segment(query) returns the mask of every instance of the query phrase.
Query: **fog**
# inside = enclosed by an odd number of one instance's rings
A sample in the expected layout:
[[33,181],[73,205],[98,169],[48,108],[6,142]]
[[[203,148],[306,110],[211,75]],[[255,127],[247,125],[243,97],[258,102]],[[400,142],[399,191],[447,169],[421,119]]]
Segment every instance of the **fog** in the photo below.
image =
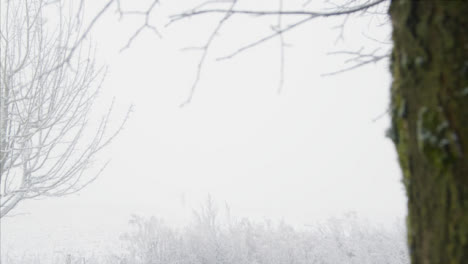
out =
[[[162,220],[171,228],[193,227],[194,211],[200,212],[210,198],[223,215],[228,207],[229,214],[237,219],[245,218],[256,226],[272,220],[273,226],[283,222],[301,232],[311,232],[311,227],[330,225],[329,219],[339,219],[339,224],[355,219],[360,227],[365,223],[380,230],[402,227],[406,213],[406,200],[394,146],[384,134],[389,124],[388,114],[390,77],[386,60],[342,73],[328,76],[322,75],[345,68],[347,57],[327,54],[334,51],[356,50],[365,45],[378,45],[363,34],[384,38],[390,33],[389,26],[371,27],[368,20],[348,22],[343,39],[336,41],[340,30],[334,29],[343,19],[318,19],[285,34],[284,84],[279,94],[281,60],[279,41],[275,39],[248,50],[229,60],[215,61],[220,57],[264,35],[275,20],[234,17],[215,38],[201,71],[201,77],[190,104],[180,107],[189,95],[200,59],[200,52],[182,49],[203,45],[217,21],[213,16],[193,18],[160,28],[162,39],[149,30],[141,32],[128,49],[120,51],[141,23],[140,17],[124,17],[120,22],[116,14],[109,12],[99,19],[90,37],[96,45],[98,63],[109,67],[98,101],[93,111],[97,120],[115,98],[110,127],[117,128],[132,105],[131,116],[119,135],[99,156],[98,162],[89,172],[97,171],[100,163],[111,161],[97,180],[77,194],[27,201],[19,205],[11,215],[2,219],[1,245],[2,256],[28,253],[47,256],[94,252],[98,255],[114,254],[123,248],[121,235],[132,229],[128,222],[135,214],[148,221],[152,215]],[[155,17],[178,8],[169,4],[162,4]],[[98,1],[86,6],[92,12],[102,3]],[[272,228],[271,234],[282,233]]]

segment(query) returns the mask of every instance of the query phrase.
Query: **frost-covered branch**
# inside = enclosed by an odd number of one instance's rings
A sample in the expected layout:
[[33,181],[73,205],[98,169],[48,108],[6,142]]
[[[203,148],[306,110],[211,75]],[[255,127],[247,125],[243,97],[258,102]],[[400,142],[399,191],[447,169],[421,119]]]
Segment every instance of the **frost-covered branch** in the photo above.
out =
[[94,124],[89,116],[105,75],[105,69],[96,67],[92,45],[86,39],[93,25],[113,1],[110,1],[87,26],[83,26],[83,14],[82,2],[49,2],[40,0],[2,1],[0,30],[1,34],[0,43],[0,104],[0,218],[6,215],[24,200],[41,197],[66,195],[79,191],[93,181],[103,168],[99,168],[91,175],[87,169],[91,168],[96,154],[113,139],[121,129],[121,126],[110,133],[108,126],[112,105],[102,119]]

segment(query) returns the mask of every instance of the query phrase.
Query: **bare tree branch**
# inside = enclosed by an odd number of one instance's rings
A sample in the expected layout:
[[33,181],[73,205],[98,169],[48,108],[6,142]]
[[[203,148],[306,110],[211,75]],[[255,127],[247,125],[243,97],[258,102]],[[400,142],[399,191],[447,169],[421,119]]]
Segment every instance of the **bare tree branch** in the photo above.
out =
[[328,12],[312,11],[305,10],[283,11],[278,11],[246,10],[224,9],[214,9],[194,10],[187,12],[171,16],[171,21],[174,22],[178,20],[199,15],[217,13],[225,14],[228,13],[238,15],[268,16],[275,16],[279,15],[294,16],[300,15],[303,16],[324,17],[345,15],[355,13],[366,10],[370,8],[378,5],[389,0],[377,0],[361,5],[344,9],[341,9]]
[[[284,37],[282,33],[280,33],[279,37],[280,51],[280,76],[278,88],[278,93],[281,93],[284,85],[284,77],[285,67],[284,69],[285,63],[285,44]],[[277,24],[277,30],[281,32],[282,27],[282,15],[280,14],[278,15]],[[279,0],[279,11],[282,12],[283,10],[283,0]]]
[[338,74],[353,70],[361,67],[368,64],[375,63],[385,59],[389,58],[390,54],[389,51],[379,52],[380,50],[379,48],[372,51],[368,53],[363,52],[363,48],[362,48],[355,52],[349,51],[340,51],[327,53],[330,55],[344,55],[351,56],[349,59],[345,60],[345,64],[351,63],[352,65],[333,72],[322,74],[322,76],[329,76]]
[[[203,66],[208,53],[210,47],[214,39],[219,32],[225,22],[231,17],[232,13],[229,12],[228,11],[218,23],[216,27],[211,34],[202,50],[202,54],[198,64],[196,75],[188,96],[186,100],[181,104],[181,107],[183,107],[190,103],[192,99],[200,79]],[[234,0],[231,5],[229,9],[230,10],[232,10],[235,6],[238,0]]]
[[[66,64],[70,65],[70,61],[72,58],[75,52],[86,38],[89,34],[94,26],[100,18],[109,8],[115,0],[109,0],[104,6],[93,18],[86,29],[84,31],[78,39],[69,49],[68,55],[66,56],[62,62],[58,64],[54,67],[50,69],[50,71],[54,71],[61,68],[62,67]],[[81,0],[80,3],[82,2]]]
[[[210,14],[224,14],[223,19],[219,22],[218,26],[203,47],[198,48],[204,52],[198,64],[196,78],[192,85],[188,98],[182,105],[183,106],[190,102],[192,98],[199,81],[201,69],[203,67],[207,52],[214,36],[227,18],[233,15],[243,15],[259,17],[266,16],[278,16],[277,26],[272,33],[258,39],[247,44],[224,56],[217,58],[218,61],[230,59],[245,51],[263,44],[277,37],[279,38],[281,47],[280,52],[280,78],[278,92],[282,90],[284,79],[284,50],[285,46],[284,39],[284,34],[309,22],[314,19],[321,17],[341,16],[345,16],[344,24],[349,15],[364,12],[389,0],[370,0],[358,5],[357,6],[354,0],[336,7],[330,11],[318,11],[302,10],[284,11],[282,1],[278,10],[256,10],[234,9],[232,5],[228,8],[204,8],[213,3],[219,3],[219,1],[208,1],[188,11],[171,16],[169,22],[166,27],[178,21],[192,17]],[[302,17],[295,22],[283,27],[282,16]],[[360,62],[361,66],[371,62],[368,61],[364,62]],[[340,36],[343,37],[343,24],[342,26]]]
[[128,40],[126,45],[120,50],[121,52],[129,48],[135,39],[140,35],[143,30],[148,29],[155,33],[158,37],[162,38],[162,36],[156,26],[150,24],[150,17],[156,5],[159,4],[159,0],[154,0],[150,5],[145,11],[131,10],[133,11],[126,11],[121,8],[121,5],[120,0],[117,0],[118,6],[117,12],[119,13],[120,17],[121,18],[122,18],[127,15],[134,15],[143,16],[144,18],[144,22],[134,33]]

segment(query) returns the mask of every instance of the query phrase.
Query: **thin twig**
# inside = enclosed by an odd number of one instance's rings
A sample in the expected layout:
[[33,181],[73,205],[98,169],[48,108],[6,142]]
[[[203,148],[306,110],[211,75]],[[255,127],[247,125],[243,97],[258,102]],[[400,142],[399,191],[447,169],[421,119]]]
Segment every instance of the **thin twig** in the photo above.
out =
[[[189,94],[187,98],[179,107],[183,107],[190,103],[193,97],[195,91],[197,87],[200,80],[201,76],[202,69],[210,47],[215,37],[218,33],[222,27],[225,22],[230,18],[232,14],[231,12],[227,12],[222,19],[221,19],[216,27],[211,34],[203,48],[202,54],[198,64],[196,75],[195,79],[189,92]],[[233,9],[237,3],[237,0],[234,0],[229,10],[228,11]]]
[[130,47],[133,42],[140,34],[144,29],[149,29],[155,33],[159,38],[162,38],[162,36],[156,27],[150,24],[150,17],[155,7],[159,2],[159,0],[154,0],[146,11],[125,11],[121,9],[120,5],[120,1],[118,1],[119,5],[118,6],[118,14],[119,12],[121,18],[126,15],[142,15],[145,17],[145,21],[143,25],[140,26],[128,40],[126,45],[120,49],[120,52],[122,52]]
[[351,66],[335,71],[323,74],[320,76],[330,76],[342,73],[356,69],[371,63],[376,63],[384,59],[387,59],[390,55],[389,53],[385,53],[381,55],[375,55],[380,49],[378,48],[373,51],[369,53],[362,53],[363,48],[362,48],[355,52],[349,51],[340,51],[328,53],[328,55],[351,55],[351,58],[345,61],[345,63],[350,63],[354,62],[355,64]]
[[[280,78],[277,92],[280,94],[282,91],[284,84],[284,75],[285,69],[284,65],[285,61],[285,45],[284,36],[281,32],[279,36],[280,52]],[[282,14],[278,15],[277,26],[278,30],[282,30]],[[279,0],[279,11],[282,12],[283,10],[283,0]]]

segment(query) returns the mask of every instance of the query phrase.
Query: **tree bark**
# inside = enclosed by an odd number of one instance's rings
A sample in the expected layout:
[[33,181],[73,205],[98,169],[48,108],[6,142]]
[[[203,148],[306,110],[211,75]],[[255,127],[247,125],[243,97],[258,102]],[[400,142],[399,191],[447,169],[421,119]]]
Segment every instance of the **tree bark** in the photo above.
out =
[[443,1],[439,0],[392,0],[389,13],[392,19],[394,48],[392,55],[391,69],[393,77],[391,105],[392,125],[388,133],[396,145],[408,198],[408,238],[412,263],[432,263],[445,264],[468,263],[468,1],[464,0]]

